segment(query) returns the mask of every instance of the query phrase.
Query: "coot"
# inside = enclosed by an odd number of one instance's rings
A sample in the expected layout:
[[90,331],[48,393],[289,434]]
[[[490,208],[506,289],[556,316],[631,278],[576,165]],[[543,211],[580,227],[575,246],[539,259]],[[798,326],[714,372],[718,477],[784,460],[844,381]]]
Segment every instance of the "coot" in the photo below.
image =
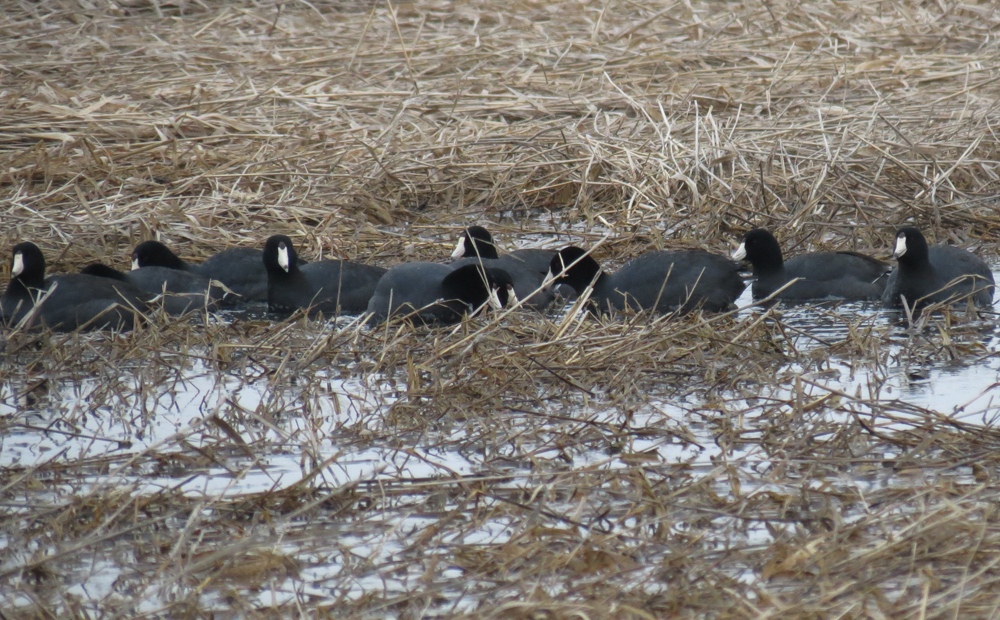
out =
[[341,260],[328,260],[299,265],[297,255],[289,236],[276,235],[269,238],[265,245],[263,260],[268,276],[268,306],[271,311],[286,312],[301,308],[309,308],[315,312],[352,314],[364,312],[380,279],[386,272],[384,268]]
[[525,300],[523,305],[539,310],[543,310],[550,305],[555,296],[555,292],[552,287],[545,286],[545,275],[555,251],[551,250],[522,250],[499,256],[490,234],[484,227],[474,226],[465,230],[451,256],[454,261],[450,265],[455,268],[473,264],[481,264],[485,267],[501,269],[507,272],[513,280],[514,290],[518,298]]
[[613,313],[627,308],[664,313],[679,310],[685,313],[699,307],[709,311],[724,311],[730,309],[745,287],[738,264],[724,257],[701,250],[658,251],[644,254],[632,260],[615,273],[603,272],[598,262],[579,247],[571,246],[561,249],[551,262],[548,279],[554,282],[563,282],[573,287],[581,295],[589,285],[594,285],[591,296],[592,312]]
[[754,299],[766,298],[793,280],[798,280],[777,294],[776,299],[795,301],[826,299],[839,299],[851,301],[880,299],[885,286],[889,265],[863,254],[852,252],[816,252],[799,255],[786,261],[777,240],[769,231],[759,228],[747,232],[742,243],[732,256],[734,260],[747,259],[752,265],[755,279],[751,287]]
[[891,307],[902,307],[904,303],[911,308],[933,303],[960,301],[971,298],[977,306],[992,307],[994,279],[989,267],[975,255],[963,249],[945,245],[937,245],[929,247],[923,234],[916,227],[903,227],[897,231],[894,256],[899,264],[889,277],[882,300],[885,305]]
[[510,264],[516,264],[528,270],[546,273],[556,251],[547,249],[520,249],[505,254],[501,257],[488,230],[481,226],[471,226],[464,230],[451,256],[453,260],[474,256],[493,259],[509,257],[514,260]]
[[148,309],[145,300],[146,294],[127,283],[83,274],[66,274],[45,278],[46,265],[44,255],[37,246],[27,241],[15,246],[12,251],[11,280],[5,293],[0,299],[0,310],[5,324],[12,326],[18,324],[28,313],[32,313],[28,327],[46,326],[57,331],[67,331],[101,329],[131,330],[139,316]]
[[427,262],[411,262],[392,267],[380,280],[367,308],[375,323],[381,323],[391,316],[404,316],[412,322],[420,324],[449,324],[461,321],[463,316],[477,310],[488,302],[495,310],[516,301],[511,277],[503,270],[475,265],[467,265],[454,269],[447,265]]
[[128,283],[149,294],[149,301],[163,294],[162,301],[167,314],[177,315],[207,307],[211,309],[218,305],[226,296],[225,290],[217,286],[213,286],[208,278],[190,272],[160,267],[143,267],[125,273],[100,263],[95,263],[84,268],[80,273]]
[[214,255],[201,264],[190,264],[179,257],[160,241],[147,241],[137,245],[132,254],[132,268],[137,269],[142,267],[155,266],[191,272],[222,283],[234,293],[244,302],[266,301],[268,284],[267,275],[260,250],[248,248],[232,248]]

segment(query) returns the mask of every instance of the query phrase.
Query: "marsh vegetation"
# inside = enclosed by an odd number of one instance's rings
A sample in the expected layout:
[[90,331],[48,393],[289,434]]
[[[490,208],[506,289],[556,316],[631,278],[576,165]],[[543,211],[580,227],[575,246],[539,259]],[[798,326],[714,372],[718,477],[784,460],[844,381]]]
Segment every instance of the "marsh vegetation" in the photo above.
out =
[[[1000,604],[1000,447],[996,316],[962,307],[914,318],[867,303],[753,307],[748,289],[735,312],[595,321],[573,307],[493,313],[444,329],[362,325],[355,316],[319,321],[299,313],[281,321],[254,309],[157,318],[129,333],[64,334],[7,330],[0,364],[0,607],[4,618],[468,617],[487,618],[925,618],[992,617]],[[694,248],[729,254],[751,227],[769,227],[787,253],[846,248],[888,259],[897,225],[915,223],[932,239],[972,249],[994,266],[1000,233],[997,118],[1000,14],[992,2],[576,2],[222,2],[44,0],[6,3],[0,21],[0,201],[3,253],[24,239],[39,244],[55,273],[100,261],[123,270],[136,243],[157,237],[195,263],[229,246],[261,247],[269,235],[286,234],[306,259],[361,257],[373,265],[446,260],[463,226],[486,223],[503,248],[582,245],[612,268],[648,250]]]

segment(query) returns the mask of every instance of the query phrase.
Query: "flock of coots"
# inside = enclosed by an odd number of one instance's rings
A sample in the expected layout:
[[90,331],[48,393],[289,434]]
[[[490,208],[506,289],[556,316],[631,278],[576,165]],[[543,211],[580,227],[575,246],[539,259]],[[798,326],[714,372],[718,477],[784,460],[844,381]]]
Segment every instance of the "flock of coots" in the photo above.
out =
[[557,250],[520,250],[500,255],[489,232],[477,225],[464,230],[449,263],[413,262],[386,268],[339,260],[301,262],[289,237],[279,234],[268,239],[263,250],[243,248],[228,249],[195,266],[182,260],[162,243],[147,240],[132,252],[132,270],[125,273],[97,263],[79,273],[45,277],[45,259],[38,247],[27,241],[12,249],[11,280],[0,302],[3,322],[9,326],[46,327],[61,331],[92,329],[130,330],[138,319],[159,307],[173,316],[196,310],[266,301],[270,311],[287,312],[301,309],[324,314],[367,314],[369,324],[398,319],[421,324],[452,324],[488,305],[495,310],[518,303],[537,310],[545,310],[558,295],[588,295],[591,312],[610,315],[627,309],[662,313],[700,309],[713,312],[729,310],[746,287],[737,261],[747,260],[753,267],[753,299],[880,301],[888,307],[918,308],[928,304],[970,300],[978,306],[992,306],[993,274],[984,262],[966,250],[946,245],[929,246],[918,228],[899,228],[894,247],[896,267],[856,252],[820,252],[803,254],[785,261],[775,236],[762,228],[749,231],[731,258],[699,250],[660,251],[643,254],[613,273],[605,272],[586,250],[572,246]]

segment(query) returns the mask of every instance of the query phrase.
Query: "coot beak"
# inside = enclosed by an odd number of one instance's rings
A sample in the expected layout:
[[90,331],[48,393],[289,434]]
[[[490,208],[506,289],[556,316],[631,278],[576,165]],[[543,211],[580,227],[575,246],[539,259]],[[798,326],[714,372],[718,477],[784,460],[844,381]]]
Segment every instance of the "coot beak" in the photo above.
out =
[[508,303],[508,307],[512,307],[519,303],[516,293],[512,284],[507,284]]
[[746,257],[746,253],[745,242],[741,242],[740,246],[733,252],[732,257],[733,260],[740,261]]
[[289,255],[287,247],[282,243],[278,248],[278,265],[287,273],[289,270]]
[[24,268],[23,256],[21,252],[16,252],[13,257],[13,263],[11,273],[11,277],[17,277],[23,272]]
[[550,268],[545,277],[542,284],[542,288],[547,289],[551,286],[556,279],[552,272]]
[[897,238],[894,252],[893,257],[897,259],[905,254],[907,250],[906,242],[906,238],[905,234],[900,234]]
[[465,253],[465,236],[463,235],[456,246],[451,255],[451,260],[456,260],[464,257]]
[[137,255],[133,254],[131,262],[131,268],[132,270],[136,270],[140,268],[140,264],[139,259]]
[[497,293],[498,287],[490,287],[490,291],[487,302],[492,309],[498,311],[502,309],[503,305],[500,301]]

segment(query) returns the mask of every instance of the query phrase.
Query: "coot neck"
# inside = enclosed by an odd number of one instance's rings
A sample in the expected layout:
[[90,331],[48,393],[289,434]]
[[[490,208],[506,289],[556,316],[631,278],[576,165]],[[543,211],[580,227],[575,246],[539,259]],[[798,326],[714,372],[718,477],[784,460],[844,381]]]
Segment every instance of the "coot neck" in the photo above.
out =
[[449,301],[456,301],[465,305],[471,311],[486,303],[489,295],[488,286],[488,282],[471,282],[465,279],[457,281],[454,279],[450,280],[446,278],[442,283],[443,295],[444,300]]
[[32,297],[31,293],[31,289],[39,290],[44,287],[44,279],[40,282],[36,284],[33,282],[29,283],[24,281],[24,277],[18,277],[11,280],[3,297],[8,298],[28,299]]
[[612,288],[609,276],[603,269],[600,269],[595,276],[587,280],[580,279],[571,283],[578,296],[584,294],[588,286],[593,286],[593,296],[597,296],[603,293],[609,293],[612,291],[605,291],[604,288]]
[[903,228],[897,235],[897,252],[900,244],[899,240],[903,238],[903,253],[897,257],[897,263],[900,273],[911,274],[911,277],[931,277],[937,274],[936,270],[930,260],[930,247],[925,238],[919,231],[913,228]]
[[778,281],[785,282],[788,278],[781,252],[779,250],[776,252],[768,252],[759,258],[757,262],[753,264],[754,274],[758,280]]
[[499,256],[495,246],[490,242],[480,240],[476,240],[466,244],[472,247],[469,247],[466,252],[465,257],[469,258],[492,259],[498,259]]
[[[937,271],[929,260],[929,256],[925,255],[914,260],[897,260],[897,264],[901,274],[909,274],[913,277],[928,278],[933,278],[937,276]],[[905,258],[905,254],[904,256],[899,258]]]

